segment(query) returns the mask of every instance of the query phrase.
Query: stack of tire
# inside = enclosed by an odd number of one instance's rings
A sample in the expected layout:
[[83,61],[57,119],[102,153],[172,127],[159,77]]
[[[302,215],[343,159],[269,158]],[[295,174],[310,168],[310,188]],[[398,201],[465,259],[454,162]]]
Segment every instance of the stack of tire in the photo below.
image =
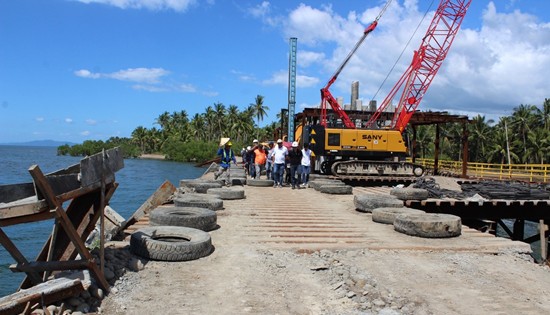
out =
[[135,254],[148,259],[166,261],[185,261],[194,260],[203,257],[208,256],[213,250],[210,234],[207,232],[217,228],[217,216],[215,211],[204,208],[192,207],[162,206],[155,209],[150,213],[149,220],[151,226],[139,229],[132,234],[130,240],[130,250]]
[[309,187],[314,189],[322,193],[329,194],[352,194],[353,189],[351,186],[347,185],[343,182],[338,180],[324,179],[312,179],[308,184]]
[[356,195],[354,199],[355,208],[359,211],[372,213],[372,221],[385,224],[392,224],[395,231],[409,235],[426,238],[446,238],[455,237],[461,235],[461,218],[453,215],[437,213],[426,213],[420,210],[404,207],[403,201],[412,199],[419,200],[426,200],[429,194],[426,190],[414,188],[401,188],[397,189],[393,189],[390,196],[382,196],[370,194]]

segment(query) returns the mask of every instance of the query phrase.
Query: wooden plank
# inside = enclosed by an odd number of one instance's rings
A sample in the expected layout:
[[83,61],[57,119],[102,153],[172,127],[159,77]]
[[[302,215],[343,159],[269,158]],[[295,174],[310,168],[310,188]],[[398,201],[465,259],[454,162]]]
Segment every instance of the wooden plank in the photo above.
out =
[[0,206],[0,221],[6,219],[19,217],[32,215],[49,210],[49,205],[43,200],[38,201],[34,197],[33,200],[30,200],[25,203],[17,202],[13,202],[8,204],[4,204]]
[[46,305],[77,295],[84,291],[84,287],[79,279],[75,279],[59,278],[60,279],[55,279],[39,284],[29,289],[23,290],[4,297],[0,298],[0,315],[9,314],[17,314],[22,312],[27,304],[43,303]]
[[106,183],[110,183],[114,182],[114,173],[124,167],[122,153],[117,146],[116,148],[105,151],[105,171],[104,173],[103,160],[103,152],[91,156],[81,160],[80,164],[81,174],[81,179],[80,179],[82,187],[85,187],[102,181],[102,175],[104,175]]
[[73,270],[79,270],[88,268],[90,262],[83,260],[71,260],[69,261],[58,261],[36,262],[28,262],[9,265],[9,269],[13,272],[39,272],[50,271]]
[[157,207],[167,201],[172,194],[176,191],[176,187],[167,180],[166,180],[134,213],[131,218],[129,218],[125,225],[121,228],[123,230],[140,220],[144,216],[150,212],[153,209]]
[[[53,218],[55,215],[55,213],[51,211],[45,211],[30,215],[11,217],[13,218],[0,219],[0,227],[10,226],[13,225],[25,223],[41,221]],[[48,208],[46,203],[47,202],[43,201],[45,205],[46,209]]]
[[34,187],[33,183],[21,183],[23,184],[18,184],[0,185],[0,203],[9,203],[18,200],[27,198],[35,195]]

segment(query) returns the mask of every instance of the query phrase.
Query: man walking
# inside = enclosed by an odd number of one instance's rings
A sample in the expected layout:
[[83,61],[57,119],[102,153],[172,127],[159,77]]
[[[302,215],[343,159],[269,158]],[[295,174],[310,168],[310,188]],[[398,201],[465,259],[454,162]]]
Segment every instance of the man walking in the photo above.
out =
[[300,149],[297,147],[299,146],[298,142],[294,141],[292,144],[292,148],[288,154],[289,158],[290,170],[290,181],[293,189],[297,188],[299,183],[299,178],[297,178],[297,174],[301,164],[302,157],[302,153]]
[[309,176],[311,169],[311,156],[312,152],[309,148],[309,144],[304,142],[302,151],[301,168],[301,186],[305,188],[306,188],[309,180]]
[[223,146],[218,149],[217,155],[221,157],[220,165],[217,172],[214,174],[215,180],[223,174],[225,174],[225,183],[228,187],[230,184],[230,172],[229,172],[232,160],[235,166],[236,164],[236,158],[234,153],[231,148],[232,144],[228,139]]
[[278,187],[282,188],[283,180],[283,173],[284,171],[286,158],[288,154],[288,150],[283,144],[282,139],[277,139],[277,146],[273,149],[273,153],[272,157],[274,165],[273,171],[274,183],[274,188],[278,186]]

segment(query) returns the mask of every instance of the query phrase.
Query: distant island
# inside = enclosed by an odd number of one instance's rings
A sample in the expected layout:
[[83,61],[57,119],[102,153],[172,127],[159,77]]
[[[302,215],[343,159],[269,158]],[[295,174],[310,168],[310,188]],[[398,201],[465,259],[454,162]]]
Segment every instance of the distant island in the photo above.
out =
[[57,147],[65,144],[74,145],[74,143],[68,142],[59,141],[51,140],[36,140],[34,141],[23,142],[13,143],[0,143],[0,145],[21,146],[31,146],[50,147]]

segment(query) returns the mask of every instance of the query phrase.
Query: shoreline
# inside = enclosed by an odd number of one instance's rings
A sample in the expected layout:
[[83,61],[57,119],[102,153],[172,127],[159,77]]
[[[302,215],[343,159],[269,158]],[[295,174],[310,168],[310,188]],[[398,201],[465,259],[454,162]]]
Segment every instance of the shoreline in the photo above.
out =
[[141,159],[146,159],[161,160],[165,160],[166,158],[166,156],[162,154],[143,154],[139,156],[136,158]]

